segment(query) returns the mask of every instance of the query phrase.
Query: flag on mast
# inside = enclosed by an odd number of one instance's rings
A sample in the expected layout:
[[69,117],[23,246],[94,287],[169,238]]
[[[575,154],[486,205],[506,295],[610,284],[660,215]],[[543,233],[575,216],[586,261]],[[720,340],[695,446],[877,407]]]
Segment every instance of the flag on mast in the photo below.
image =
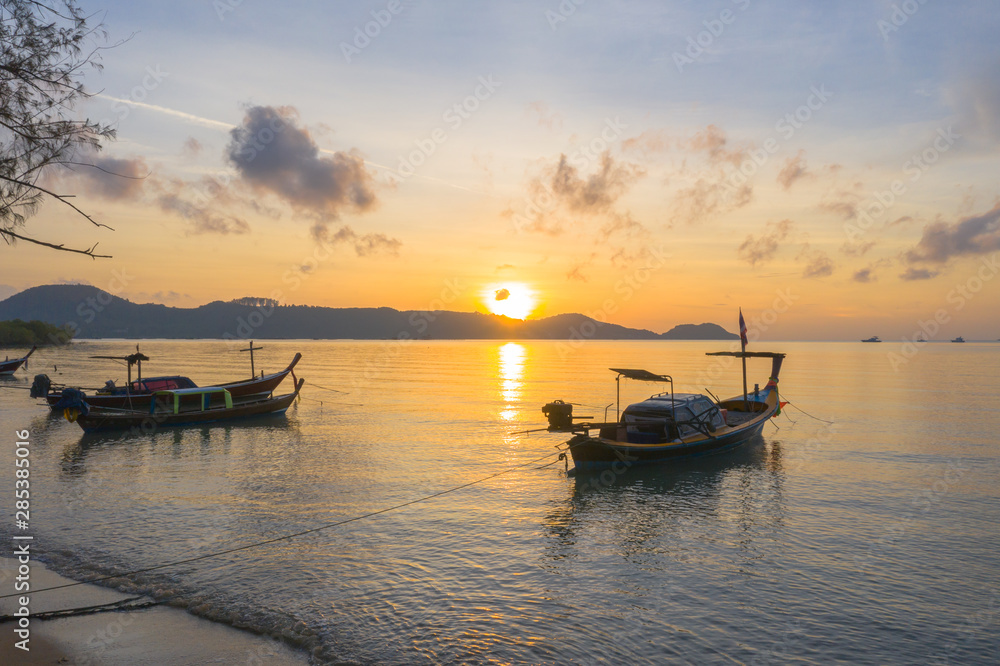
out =
[[740,335],[741,343],[744,349],[748,343],[747,334],[747,329],[745,321],[740,307],[739,316],[739,321]]

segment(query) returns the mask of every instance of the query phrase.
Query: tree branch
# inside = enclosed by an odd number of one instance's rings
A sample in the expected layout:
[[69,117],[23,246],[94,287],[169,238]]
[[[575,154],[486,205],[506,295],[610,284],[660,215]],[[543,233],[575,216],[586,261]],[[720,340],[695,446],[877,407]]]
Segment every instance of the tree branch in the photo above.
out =
[[81,250],[72,248],[68,248],[63,245],[57,245],[17,234],[8,230],[0,229],[0,234],[9,237],[63,251],[77,253],[87,255],[94,259],[99,258],[112,258],[112,255],[100,255],[94,254],[97,244],[86,250]]
[[0,179],[28,188],[34,189],[49,195],[68,206],[74,210],[93,224],[98,227],[102,227],[114,231],[114,229],[108,225],[96,221],[92,217],[70,202],[66,200],[66,195],[60,195],[35,184],[10,178],[0,174]]

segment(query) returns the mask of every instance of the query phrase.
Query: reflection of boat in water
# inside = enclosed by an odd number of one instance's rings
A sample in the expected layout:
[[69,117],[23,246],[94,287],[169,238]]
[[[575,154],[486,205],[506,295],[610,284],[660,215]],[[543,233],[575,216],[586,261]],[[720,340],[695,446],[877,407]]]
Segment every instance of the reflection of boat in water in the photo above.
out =
[[0,376],[8,376],[12,375],[23,365],[38,347],[34,346],[25,356],[11,360],[8,356],[3,362],[0,362]]
[[[673,379],[668,375],[658,375],[645,370],[612,368],[619,388],[621,378],[670,384],[670,390],[656,394],[621,411],[617,421],[601,423],[573,422],[572,405],[558,401],[546,405],[542,410],[549,419],[549,432],[569,432],[575,435],[566,443],[576,471],[622,470],[636,465],[667,462],[679,458],[718,453],[738,447],[761,432],[765,423],[779,411],[777,381],[785,354],[770,352],[715,352],[707,355],[736,357],[744,360],[744,394],[722,401],[714,401],[701,394],[676,394],[673,390]],[[772,368],[768,383],[760,390],[756,385],[752,393],[746,393],[745,362],[746,358],[771,358]]]
[[873,336],[869,338],[861,340],[861,342],[870,343],[875,343],[882,342],[878,336]]
[[951,341],[951,342],[956,343],[962,343],[966,342],[964,338],[960,336],[952,340]]
[[733,530],[741,549],[753,549],[752,542],[783,522],[786,509],[783,498],[784,461],[780,442],[756,436],[730,455],[678,461],[668,467],[634,467],[618,473],[580,474],[575,476],[566,496],[553,501],[543,521],[552,539],[545,552],[554,563],[573,562],[583,543],[590,558],[595,547],[626,559],[641,559],[647,566],[652,562],[666,563],[690,557],[693,550],[702,550],[709,541],[727,530]]

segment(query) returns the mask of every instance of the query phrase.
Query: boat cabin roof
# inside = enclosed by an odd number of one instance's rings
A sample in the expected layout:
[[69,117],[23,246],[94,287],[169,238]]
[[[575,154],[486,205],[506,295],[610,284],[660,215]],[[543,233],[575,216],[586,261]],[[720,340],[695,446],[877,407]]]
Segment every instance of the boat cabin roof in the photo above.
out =
[[670,382],[673,380],[667,375],[660,375],[641,369],[629,369],[609,368],[614,372],[629,379],[644,381]]
[[187,377],[181,376],[157,376],[132,381],[132,390],[139,390],[156,391],[161,390],[171,390],[195,388],[196,384],[192,380]]
[[198,404],[201,410],[205,410],[209,408],[210,404],[210,395],[215,394],[223,394],[225,407],[230,410],[233,406],[232,398],[229,391],[222,387],[195,387],[180,389],[160,390],[153,393],[154,398],[151,402],[150,407],[150,413],[155,413],[157,405],[157,397],[167,396],[172,398],[172,412],[177,415],[180,411],[180,402],[182,397],[189,396],[199,396]]
[[672,396],[668,393],[660,393],[652,396],[643,402],[656,401],[670,403],[672,397],[673,401],[676,406],[696,401],[699,399],[708,399],[708,397],[701,394],[687,393],[677,393]]

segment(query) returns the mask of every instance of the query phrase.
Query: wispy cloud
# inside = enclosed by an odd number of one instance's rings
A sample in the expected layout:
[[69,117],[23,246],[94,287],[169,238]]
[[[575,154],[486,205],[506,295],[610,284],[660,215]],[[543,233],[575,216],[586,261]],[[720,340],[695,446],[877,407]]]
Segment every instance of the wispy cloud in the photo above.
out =
[[900,274],[900,278],[906,281],[928,280],[935,277],[940,273],[928,269],[924,269],[909,267],[904,273]]
[[758,236],[748,235],[738,249],[737,254],[739,258],[747,262],[753,267],[764,264],[773,258],[779,247],[780,242],[786,238],[795,226],[789,218],[776,223],[770,222],[766,225],[764,233]]
[[798,255],[800,259],[805,259],[806,263],[802,273],[802,277],[807,278],[818,278],[830,276],[834,271],[834,264],[828,255],[821,250],[810,247],[809,243],[805,243]]
[[544,102],[536,101],[529,104],[526,112],[528,116],[536,120],[539,126],[543,127],[549,130],[556,131],[562,128],[564,119],[563,115],[557,112],[552,111]]
[[865,268],[857,271],[852,275],[852,280],[862,283],[868,283],[873,281],[876,279],[872,269],[870,268]]
[[607,150],[601,155],[599,168],[591,174],[582,175],[577,167],[570,164],[565,154],[561,155],[549,178],[551,188],[560,200],[572,212],[595,214],[607,211],[627,189],[646,173],[636,164],[617,162]]
[[800,150],[797,155],[786,159],[782,168],[777,177],[777,181],[785,190],[789,190],[794,183],[810,175],[807,169],[807,165],[804,156],[804,151]]
[[402,244],[400,240],[389,237],[381,233],[357,234],[350,226],[343,226],[336,232],[330,235],[325,224],[319,223],[313,227],[313,234],[319,241],[333,245],[343,244],[352,246],[357,256],[362,257],[378,254],[386,254],[392,256],[398,256]]
[[904,255],[909,263],[919,262],[943,263],[954,257],[984,254],[1000,250],[1000,202],[989,211],[980,215],[968,217],[952,224],[941,222],[932,223],[926,227],[918,244]]
[[142,197],[145,179],[150,175],[150,170],[142,157],[117,158],[99,154],[88,153],[80,158],[85,165],[72,165],[66,166],[73,174],[70,178],[79,182],[89,196],[94,196],[113,201],[124,201],[135,200]]

